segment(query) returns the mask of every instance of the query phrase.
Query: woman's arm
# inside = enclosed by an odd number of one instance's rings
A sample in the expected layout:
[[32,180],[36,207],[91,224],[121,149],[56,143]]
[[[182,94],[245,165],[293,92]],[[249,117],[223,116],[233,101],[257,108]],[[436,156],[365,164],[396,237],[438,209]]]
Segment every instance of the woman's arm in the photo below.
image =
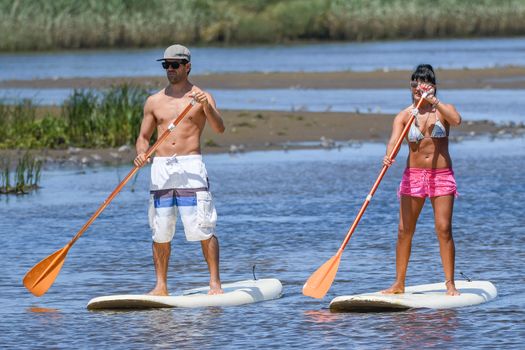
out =
[[461,124],[462,118],[461,116],[457,111],[453,104],[447,104],[441,103],[438,99],[437,101],[437,105],[435,105],[435,107],[440,113],[444,120],[448,122],[448,124],[452,125],[453,126],[457,126]]
[[[421,84],[424,91],[427,91],[427,95],[425,99],[430,104],[439,111],[444,120],[450,125],[455,126],[460,125],[462,120],[461,116],[457,111],[455,107],[451,104],[446,104],[441,102],[434,94],[435,89],[430,85]],[[429,89],[425,89],[426,86]]]
[[392,133],[389,141],[386,148],[386,154],[383,160],[383,164],[387,166],[391,166],[394,162],[393,158],[397,155],[397,151],[390,159],[390,154],[394,148],[396,144],[404,129],[407,117],[407,110],[402,110],[394,119],[392,129]]

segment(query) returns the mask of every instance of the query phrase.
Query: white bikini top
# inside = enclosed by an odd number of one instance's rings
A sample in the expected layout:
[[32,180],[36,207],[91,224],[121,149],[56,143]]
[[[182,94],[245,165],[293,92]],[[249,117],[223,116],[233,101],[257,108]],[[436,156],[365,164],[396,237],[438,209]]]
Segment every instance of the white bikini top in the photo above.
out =
[[[417,116],[410,127],[408,134],[408,142],[418,142],[425,138],[423,132],[419,129]],[[433,128],[431,133],[430,138],[444,138],[448,137],[445,127],[438,117],[437,113],[435,113],[436,117],[436,121]]]

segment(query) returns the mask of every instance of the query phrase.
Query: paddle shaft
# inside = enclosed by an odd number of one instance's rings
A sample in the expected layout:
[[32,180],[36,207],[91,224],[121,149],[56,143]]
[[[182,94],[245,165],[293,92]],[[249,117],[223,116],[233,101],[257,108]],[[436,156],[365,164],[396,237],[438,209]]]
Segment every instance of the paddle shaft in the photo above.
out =
[[[379,175],[366,198],[358,214],[348,232],[345,238],[336,255],[341,255],[343,250],[344,250],[355,230],[360,220],[369,204],[379,185],[387,171],[390,166],[383,165]],[[412,112],[410,117],[394,147],[388,156],[391,161],[394,160],[398,152],[405,137],[409,130],[411,125],[416,117],[416,114]],[[422,102],[425,98],[427,94],[425,92],[420,99],[415,109],[418,110]]]
[[[139,166],[134,166],[134,167],[107,198],[94,214],[90,218],[83,226],[65,247],[72,246],[88,228],[116,196],[127,183],[140,168]],[[185,116],[193,106],[195,104],[195,100],[192,100],[185,108],[180,114],[168,127],[161,135],[153,145],[148,150],[145,154],[146,158],[150,158],[157,149],[166,139],[169,135],[175,128],[175,127]],[[67,251],[70,248],[66,248]]]

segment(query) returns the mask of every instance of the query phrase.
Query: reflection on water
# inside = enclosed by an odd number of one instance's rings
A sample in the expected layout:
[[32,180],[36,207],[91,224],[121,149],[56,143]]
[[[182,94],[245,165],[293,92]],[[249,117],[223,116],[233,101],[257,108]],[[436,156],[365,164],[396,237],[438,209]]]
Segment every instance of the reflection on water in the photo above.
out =
[[[222,72],[335,71],[363,71],[405,69],[409,70],[423,62],[430,62],[437,68],[483,68],[507,66],[525,66],[525,38],[499,38],[495,39],[472,39],[426,40],[350,43],[232,47],[227,48],[211,47],[192,47],[192,74],[201,74]],[[140,76],[155,76],[161,73],[160,64],[155,60],[164,53],[164,48],[151,49],[90,51],[91,50],[42,53],[18,53],[0,54],[0,80],[46,78]]]
[[[381,348],[396,349],[419,348],[520,348],[525,322],[525,282],[522,271],[525,218],[521,215],[525,192],[522,169],[525,159],[525,138],[490,141],[486,139],[450,144],[461,197],[456,202],[454,217],[457,269],[478,280],[492,280],[500,294],[494,302],[453,310],[418,310],[396,313],[331,313],[327,306],[334,296],[375,291],[389,286],[395,275],[395,239],[399,209],[395,192],[403,171],[400,161],[387,173],[343,255],[337,276],[327,296],[322,301],[301,296],[301,287],[310,274],[335,253],[378,173],[385,145],[365,142],[361,148],[246,153],[232,158],[228,155],[210,155],[205,157],[219,212],[218,230],[221,247],[222,279],[226,282],[252,278],[252,265],[257,264],[257,278],[277,277],[283,282],[284,295],[281,299],[239,307],[192,309],[170,309],[124,312],[90,312],[85,309],[87,301],[99,295],[147,292],[154,283],[150,235],[147,222],[148,176],[139,176],[134,193],[126,187],[73,247],[54,285],[44,297],[37,299],[24,290],[21,280],[25,272],[41,259],[67,243],[119,181],[116,168],[86,168],[84,174],[73,170],[47,170],[42,177],[42,189],[25,197],[0,197],[0,244],[4,261],[0,268],[0,318],[0,342],[4,347],[45,348],[97,347],[101,344],[111,348],[292,348]],[[414,240],[408,278],[409,285],[441,281],[443,276],[431,207],[428,203],[423,209]],[[206,285],[208,277],[199,244],[186,242],[180,228],[175,237],[169,275],[170,290],[177,291]],[[407,156],[404,147],[399,159]]]
[[336,322],[340,319],[337,315],[338,314],[333,313],[326,309],[321,309],[323,310],[308,310],[303,313],[305,321],[307,322],[322,323],[332,323]]
[[398,333],[398,341],[402,344],[402,348],[432,348],[440,345],[449,344],[454,341],[456,331],[460,326],[455,310],[432,310],[417,313],[412,311],[394,315],[392,321],[396,324]]
[[33,313],[59,313],[60,311],[60,310],[52,308],[38,307],[31,307],[26,310]]

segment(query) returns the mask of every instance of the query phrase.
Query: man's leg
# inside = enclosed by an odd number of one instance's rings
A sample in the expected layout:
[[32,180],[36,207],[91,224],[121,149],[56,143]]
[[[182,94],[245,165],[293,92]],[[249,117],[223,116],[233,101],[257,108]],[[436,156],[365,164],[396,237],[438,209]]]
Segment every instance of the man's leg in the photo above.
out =
[[152,290],[147,294],[154,295],[162,295],[160,296],[168,295],[167,282],[167,273],[169,262],[170,255],[171,251],[171,242],[161,243],[153,242],[152,246],[154,266],[155,266],[156,278],[156,284],[153,290]]
[[219,244],[218,240],[216,236],[213,236],[207,240],[201,241],[201,245],[204,257],[207,263],[210,275],[210,289],[209,294],[222,294],[223,292],[221,285],[219,270]]

